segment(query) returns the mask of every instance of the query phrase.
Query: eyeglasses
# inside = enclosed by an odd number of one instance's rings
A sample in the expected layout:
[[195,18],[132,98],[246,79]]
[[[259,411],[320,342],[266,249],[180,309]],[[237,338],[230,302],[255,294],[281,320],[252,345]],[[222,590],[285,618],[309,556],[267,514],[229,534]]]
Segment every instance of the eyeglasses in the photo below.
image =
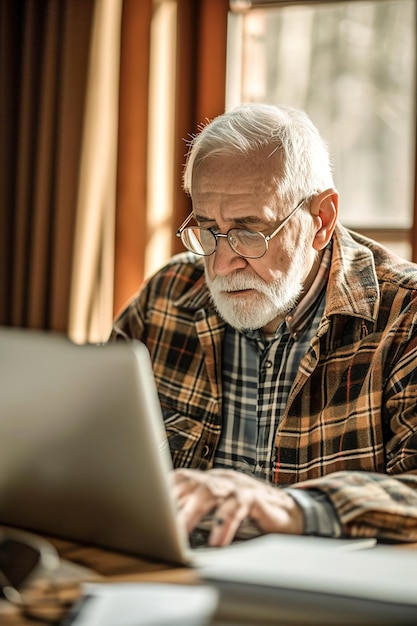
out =
[[176,232],[176,236],[181,238],[183,245],[190,251],[201,256],[210,256],[217,250],[217,238],[226,238],[232,250],[237,254],[242,257],[250,259],[255,259],[263,257],[268,250],[268,242],[274,238],[282,229],[287,223],[298,209],[304,204],[305,200],[304,198],[270,235],[265,235],[261,232],[238,228],[232,228],[226,233],[216,233],[210,228],[206,228],[195,226],[187,226],[193,217],[193,213],[191,213]]
[[16,607],[20,615],[29,619],[40,620],[48,624],[58,624],[64,618],[81,594],[81,584],[68,585],[67,581],[61,585],[54,578],[60,566],[60,559],[54,547],[48,542],[27,532],[0,528],[0,596]]

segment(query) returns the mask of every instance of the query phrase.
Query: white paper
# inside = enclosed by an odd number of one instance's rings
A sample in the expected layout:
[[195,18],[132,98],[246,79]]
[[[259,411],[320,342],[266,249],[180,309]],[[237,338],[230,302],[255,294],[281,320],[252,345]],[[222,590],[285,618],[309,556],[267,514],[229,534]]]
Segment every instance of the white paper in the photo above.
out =
[[219,551],[215,558],[209,558],[207,554],[206,566],[201,568],[200,574],[203,579],[210,582],[223,581],[242,583],[246,585],[299,590],[397,603],[406,603],[417,606],[417,550],[378,545],[369,549],[359,550],[362,545],[354,542],[350,545],[348,540],[340,540],[288,535],[266,535],[242,544],[235,550]]
[[207,586],[193,586],[175,584],[151,583],[88,583],[83,586],[84,596],[81,602],[75,619],[69,623],[74,626],[208,626],[217,607],[218,601],[218,594],[214,589]]

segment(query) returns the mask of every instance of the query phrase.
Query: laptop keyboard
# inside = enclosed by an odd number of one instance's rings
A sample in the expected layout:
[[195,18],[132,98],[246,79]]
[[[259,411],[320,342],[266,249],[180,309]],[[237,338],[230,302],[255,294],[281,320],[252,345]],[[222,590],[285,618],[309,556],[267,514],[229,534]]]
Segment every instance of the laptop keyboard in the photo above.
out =
[[210,530],[206,529],[197,527],[193,531],[189,536],[190,545],[192,549],[204,548],[208,547],[208,539]]
[[[208,539],[213,521],[213,517],[211,515],[207,515],[202,519],[198,525],[189,536],[190,545],[192,549],[204,548],[208,547]],[[263,534],[256,525],[249,520],[245,520],[238,529],[234,542],[246,540]]]

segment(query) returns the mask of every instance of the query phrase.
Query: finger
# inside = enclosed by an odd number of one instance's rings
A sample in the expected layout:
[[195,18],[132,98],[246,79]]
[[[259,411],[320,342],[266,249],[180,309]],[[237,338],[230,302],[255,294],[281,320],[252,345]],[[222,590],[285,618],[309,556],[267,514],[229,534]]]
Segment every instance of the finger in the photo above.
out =
[[189,533],[197,526],[201,519],[211,512],[216,507],[216,500],[205,485],[200,485],[186,495],[181,502],[179,514]]
[[225,499],[235,491],[235,482],[230,474],[221,474],[214,470],[202,471],[196,470],[187,469],[183,470],[175,470],[172,479],[174,495],[180,502],[189,497],[194,491],[200,490],[206,490],[207,496],[213,501],[220,501]]
[[222,546],[229,545],[233,541],[242,522],[247,518],[249,510],[248,505],[239,501],[236,497],[232,496],[226,499],[214,510],[213,523],[209,538],[209,545],[214,546]]
[[195,482],[202,479],[201,477],[202,473],[198,470],[184,469],[174,469],[170,474],[170,482],[174,488],[184,485],[188,484],[191,482]]
[[198,483],[194,482],[189,482],[187,483],[182,483],[174,487],[172,491],[175,499],[176,499],[179,506],[182,506],[186,500],[195,490],[199,488]]
[[172,493],[179,503],[180,502],[201,485],[204,481],[202,474],[197,470],[184,470],[174,470],[171,474]]

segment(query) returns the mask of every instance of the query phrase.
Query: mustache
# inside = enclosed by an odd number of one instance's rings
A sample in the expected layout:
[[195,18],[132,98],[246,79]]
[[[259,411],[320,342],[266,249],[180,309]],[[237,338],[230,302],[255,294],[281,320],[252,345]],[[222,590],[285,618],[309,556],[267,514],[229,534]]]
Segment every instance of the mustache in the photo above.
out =
[[213,280],[208,279],[208,284],[218,292],[230,292],[250,289],[254,289],[264,293],[269,291],[269,286],[263,280],[258,277],[248,275],[234,274],[236,275],[222,276],[216,276]]

